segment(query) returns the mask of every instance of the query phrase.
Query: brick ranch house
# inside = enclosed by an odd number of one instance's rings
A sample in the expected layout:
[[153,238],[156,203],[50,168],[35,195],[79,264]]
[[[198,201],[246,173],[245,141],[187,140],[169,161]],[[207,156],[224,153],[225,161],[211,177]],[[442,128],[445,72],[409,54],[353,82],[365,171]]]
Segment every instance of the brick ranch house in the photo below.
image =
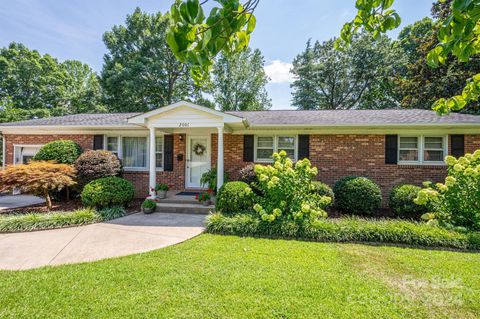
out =
[[222,185],[224,169],[234,180],[240,169],[251,163],[270,163],[272,152],[284,149],[292,159],[309,158],[319,171],[318,179],[331,185],[341,177],[349,175],[369,177],[380,185],[385,199],[393,186],[403,183],[421,184],[424,180],[441,181],[446,175],[446,168],[442,159],[448,154],[459,156],[480,148],[480,116],[461,114],[452,114],[441,117],[428,110],[389,109],[385,110],[264,111],[222,112],[186,102],[180,102],[144,113],[81,114],[0,124],[4,142],[5,165],[27,162],[46,142],[61,139],[69,139],[77,142],[84,149],[104,149],[114,152],[123,162],[126,178],[134,183],[139,197],[144,197],[157,182],[165,183],[178,190],[202,188],[200,177],[207,170],[216,165],[219,169],[218,187]]

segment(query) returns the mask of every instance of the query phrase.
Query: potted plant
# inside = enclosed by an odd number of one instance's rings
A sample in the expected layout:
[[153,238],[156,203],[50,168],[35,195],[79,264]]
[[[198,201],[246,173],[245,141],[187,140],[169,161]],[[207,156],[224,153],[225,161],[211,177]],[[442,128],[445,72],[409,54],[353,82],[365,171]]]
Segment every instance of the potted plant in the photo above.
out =
[[197,200],[205,206],[209,206],[211,203],[210,201],[211,197],[209,193],[205,192],[204,192],[202,193],[201,193],[196,196]]
[[157,194],[158,198],[162,199],[166,198],[167,194],[168,189],[169,191],[169,186],[165,184],[160,183],[155,186],[155,190]]
[[156,205],[156,201],[155,201],[151,199],[145,199],[141,206],[143,213],[148,214],[152,213],[155,211]]

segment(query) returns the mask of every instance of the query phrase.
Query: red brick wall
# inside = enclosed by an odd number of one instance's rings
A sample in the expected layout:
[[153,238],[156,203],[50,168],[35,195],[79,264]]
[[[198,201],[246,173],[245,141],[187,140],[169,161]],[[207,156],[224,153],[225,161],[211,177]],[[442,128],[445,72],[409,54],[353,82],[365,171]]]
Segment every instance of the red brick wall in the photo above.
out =
[[65,140],[72,140],[76,142],[81,146],[84,151],[89,150],[93,148],[93,135],[5,135],[5,153],[6,151],[5,163],[8,165],[13,163],[13,159],[14,145],[18,144],[31,145],[41,145],[56,140],[64,139]]
[[[381,186],[384,197],[386,199],[392,187],[401,183],[410,183],[420,185],[424,180],[439,181],[443,180],[446,174],[445,166],[403,165],[386,165],[384,157],[384,135],[311,135],[310,142],[310,152],[312,164],[319,169],[318,179],[332,185],[341,177],[351,175],[370,177]],[[71,139],[80,144],[84,150],[91,149],[93,145],[93,135],[6,135],[6,163],[10,165],[13,161],[13,144],[44,144],[55,139]],[[173,189],[183,189],[185,184],[186,136],[174,134],[174,159],[173,172],[157,172],[157,182],[166,183]],[[243,162],[243,135],[224,134],[224,165],[232,180],[238,177],[238,170],[249,164],[249,162]],[[133,182],[137,190],[137,197],[145,197],[148,193],[148,171],[140,172],[124,172],[124,177]],[[465,135],[465,151],[470,153],[480,148],[480,135]],[[212,154],[211,161],[212,167],[217,165],[217,134],[212,134],[211,142]],[[183,161],[177,161],[177,154],[183,154]]]
[[[342,177],[352,175],[369,177],[381,186],[384,199],[383,206],[387,203],[389,193],[395,185],[405,183],[421,185],[423,181],[429,180],[434,182],[443,181],[446,175],[446,167],[441,165],[391,165],[385,164],[385,135],[310,135],[310,158],[312,165],[317,167],[319,171],[317,179],[333,186],[336,181]],[[251,163],[243,161],[243,135],[224,134],[225,170],[229,172],[232,179],[237,178],[239,169]],[[465,135],[465,151],[470,153],[480,148],[480,135]],[[217,135],[212,133],[212,166],[216,166]]]
[[[6,153],[6,165],[13,164],[13,149],[15,144],[34,145],[42,145],[55,140],[66,139],[75,141],[81,146],[84,151],[89,150],[93,148],[93,135],[5,135]],[[174,160],[173,171],[165,172],[157,172],[157,182],[168,184],[173,189],[183,189],[185,184],[185,148],[186,150],[185,135],[180,141],[180,135],[176,134],[174,137]],[[148,171],[140,171],[138,172],[126,171],[123,176],[132,182],[136,189],[136,193],[137,197],[145,197],[148,193],[148,187],[149,175]],[[183,161],[177,161],[177,154],[184,154]]]

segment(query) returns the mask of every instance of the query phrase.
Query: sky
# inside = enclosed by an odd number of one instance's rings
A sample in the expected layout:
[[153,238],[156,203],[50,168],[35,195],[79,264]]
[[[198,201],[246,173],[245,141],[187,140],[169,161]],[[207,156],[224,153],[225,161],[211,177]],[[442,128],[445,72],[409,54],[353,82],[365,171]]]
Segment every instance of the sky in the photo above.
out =
[[[174,0],[7,0],[3,0],[0,6],[0,47],[6,46],[12,41],[23,43],[28,47],[51,55],[61,61],[68,59],[76,59],[88,64],[97,72],[101,71],[106,49],[102,41],[102,34],[111,29],[113,25],[123,24],[127,14],[132,13],[137,6],[147,12],[166,12]],[[292,60],[303,50],[308,39],[324,41],[337,36],[343,24],[353,18],[356,12],[354,6],[355,0],[261,0],[255,12],[257,19],[257,26],[251,38],[250,46],[261,50],[266,61],[265,70],[270,79],[267,88],[274,109],[290,109],[291,99],[290,83],[294,80],[289,72]],[[394,6],[402,18],[402,24],[400,28],[390,33],[391,37],[395,38],[401,28],[429,15],[432,0],[396,0]]]

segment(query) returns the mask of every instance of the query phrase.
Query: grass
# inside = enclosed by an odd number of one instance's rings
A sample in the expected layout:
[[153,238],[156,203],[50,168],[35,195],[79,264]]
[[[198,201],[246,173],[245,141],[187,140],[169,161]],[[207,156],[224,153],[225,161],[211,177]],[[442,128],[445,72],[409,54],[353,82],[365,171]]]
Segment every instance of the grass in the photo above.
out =
[[86,208],[68,212],[34,213],[0,216],[0,233],[5,232],[12,232],[29,231],[50,229],[59,228],[70,226],[77,226],[89,224],[112,219],[124,216],[125,212],[122,208],[115,207],[113,208],[109,208],[98,211]]
[[480,316],[480,254],[473,253],[423,250],[407,248],[370,246],[354,244],[322,243],[249,238],[205,234],[184,243],[147,253],[83,264],[44,268],[20,272],[0,271],[0,317],[91,317],[100,318],[123,317],[185,318],[452,318],[474,318]]
[[207,232],[218,234],[282,238],[298,238],[317,241],[381,243],[399,244],[418,247],[451,248],[465,250],[480,250],[480,232],[459,232],[446,229],[438,226],[428,225],[423,222],[417,222],[395,219],[366,219],[357,217],[333,219],[322,219],[300,225],[293,222],[275,223],[262,222],[259,218],[247,214],[228,217],[218,213],[208,216],[207,225]]

